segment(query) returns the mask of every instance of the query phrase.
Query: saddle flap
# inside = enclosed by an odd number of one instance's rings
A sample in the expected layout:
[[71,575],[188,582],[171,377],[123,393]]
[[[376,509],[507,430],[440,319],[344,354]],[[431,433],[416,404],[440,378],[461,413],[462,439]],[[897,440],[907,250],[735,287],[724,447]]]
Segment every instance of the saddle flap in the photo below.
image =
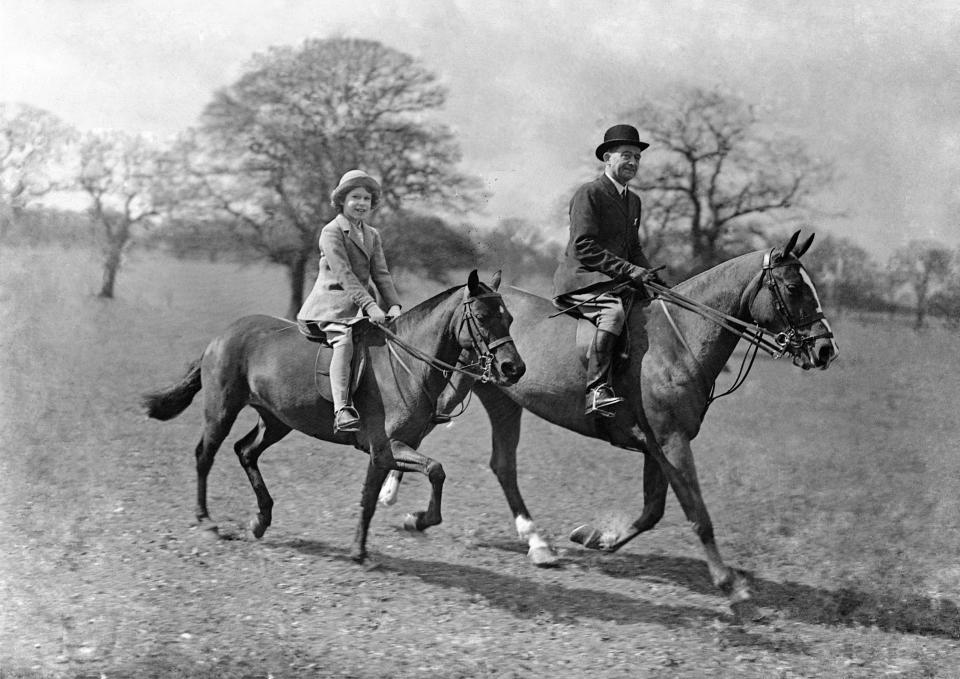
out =
[[[332,402],[333,398],[329,377],[329,368],[333,353],[333,349],[326,341],[326,335],[313,323],[300,323],[301,331],[310,341],[319,342],[315,364],[315,381],[319,394],[324,400]],[[367,344],[368,331],[370,324],[367,318],[359,318],[348,322],[352,327],[353,352],[351,362],[350,395],[354,393],[359,385],[368,361]],[[310,333],[305,332],[305,326]]]

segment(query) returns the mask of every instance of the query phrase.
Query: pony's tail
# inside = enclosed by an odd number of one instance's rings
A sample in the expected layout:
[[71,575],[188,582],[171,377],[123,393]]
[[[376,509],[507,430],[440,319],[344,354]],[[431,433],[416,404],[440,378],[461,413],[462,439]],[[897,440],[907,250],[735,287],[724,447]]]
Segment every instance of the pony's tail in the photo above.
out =
[[201,376],[201,360],[199,359],[191,363],[185,376],[179,383],[166,389],[144,395],[142,399],[142,405],[148,417],[164,421],[172,419],[184,411],[191,403],[194,397],[202,389]]

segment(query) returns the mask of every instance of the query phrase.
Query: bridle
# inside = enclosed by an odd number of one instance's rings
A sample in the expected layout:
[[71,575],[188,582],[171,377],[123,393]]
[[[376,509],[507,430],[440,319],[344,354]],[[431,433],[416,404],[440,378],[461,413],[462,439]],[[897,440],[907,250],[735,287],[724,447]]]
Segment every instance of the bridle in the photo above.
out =
[[800,358],[807,346],[812,344],[821,339],[833,339],[833,333],[828,331],[815,335],[802,335],[801,331],[811,327],[816,322],[823,319],[824,315],[820,309],[811,315],[802,312],[799,318],[795,320],[790,312],[780,288],[773,273],[773,269],[788,265],[786,259],[774,264],[772,260],[773,249],[765,253],[757,291],[753,295],[754,300],[765,282],[766,287],[770,290],[775,310],[780,316],[782,321],[788,326],[787,330],[775,334],[772,339],[780,349],[780,353],[774,357],[779,358],[788,353],[795,358]]
[[[503,308],[502,295],[494,292],[465,297],[463,304],[463,312],[457,333],[458,337],[465,324],[471,339],[472,345],[472,351],[476,353],[478,359],[476,363],[466,365],[456,369],[459,373],[472,374],[482,383],[486,383],[492,380],[493,351],[498,347],[514,341],[509,333],[492,341],[488,342],[483,336],[479,322],[473,310],[473,302],[482,299],[496,299]],[[479,367],[480,371],[479,375],[467,372],[466,368]]]
[[[515,342],[509,333],[501,337],[488,341],[476,316],[473,305],[477,301],[483,299],[497,299],[502,304],[502,296],[495,292],[481,293],[472,297],[466,288],[462,304],[463,310],[460,322],[457,327],[458,339],[465,325],[472,345],[468,351],[476,353],[478,360],[474,363],[463,365],[453,365],[432,356],[411,345],[383,325],[378,327],[388,340],[391,353],[410,374],[413,374],[393,348],[393,345],[397,345],[409,354],[441,372],[446,376],[453,372],[460,373],[485,383],[493,379],[494,350],[502,345]],[[471,368],[479,368],[479,372],[474,372]]]
[[[685,296],[667,287],[654,283],[644,284],[657,293],[657,298],[698,314],[754,345],[777,360],[787,354],[800,359],[807,345],[824,338],[832,338],[833,334],[829,332],[804,337],[801,332],[825,317],[819,309],[814,315],[803,314],[800,319],[794,319],[772,270],[789,265],[787,260],[773,262],[773,248],[764,255],[762,268],[748,286],[753,291],[745,305],[753,323],[749,323]],[[774,332],[761,326],[753,317],[752,306],[764,287],[770,290],[774,308],[787,330]]]

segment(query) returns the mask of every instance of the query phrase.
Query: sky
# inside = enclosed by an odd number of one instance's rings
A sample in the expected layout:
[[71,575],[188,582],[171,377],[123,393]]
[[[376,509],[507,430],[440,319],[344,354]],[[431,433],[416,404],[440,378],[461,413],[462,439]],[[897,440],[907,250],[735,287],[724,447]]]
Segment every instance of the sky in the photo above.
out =
[[48,110],[80,129],[111,128],[169,136],[192,125],[216,89],[230,84],[243,73],[252,55],[278,45],[298,45],[308,38],[351,37],[375,40],[413,56],[440,78],[449,94],[440,119],[456,132],[464,156],[461,169],[480,178],[488,193],[484,219],[524,218],[557,238],[566,232],[561,208],[578,182],[589,176],[593,151],[608,126],[625,121],[618,115],[644,98],[656,100],[681,87],[721,88],[759,106],[767,118],[806,141],[811,152],[834,163],[838,177],[816,203],[825,213],[810,224],[813,230],[851,238],[881,260],[912,238],[933,238],[950,247],[960,246],[960,11],[953,0],[812,0],[805,2],[769,0],[579,0],[369,0],[362,2],[319,0],[0,0],[0,101],[28,103]]

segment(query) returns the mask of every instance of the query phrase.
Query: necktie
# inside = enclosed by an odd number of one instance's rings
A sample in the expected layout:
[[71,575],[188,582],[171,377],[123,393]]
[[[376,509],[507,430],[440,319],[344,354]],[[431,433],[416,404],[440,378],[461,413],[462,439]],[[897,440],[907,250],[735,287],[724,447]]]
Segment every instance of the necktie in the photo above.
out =
[[625,208],[629,207],[629,190],[625,188],[622,195],[622,201]]

